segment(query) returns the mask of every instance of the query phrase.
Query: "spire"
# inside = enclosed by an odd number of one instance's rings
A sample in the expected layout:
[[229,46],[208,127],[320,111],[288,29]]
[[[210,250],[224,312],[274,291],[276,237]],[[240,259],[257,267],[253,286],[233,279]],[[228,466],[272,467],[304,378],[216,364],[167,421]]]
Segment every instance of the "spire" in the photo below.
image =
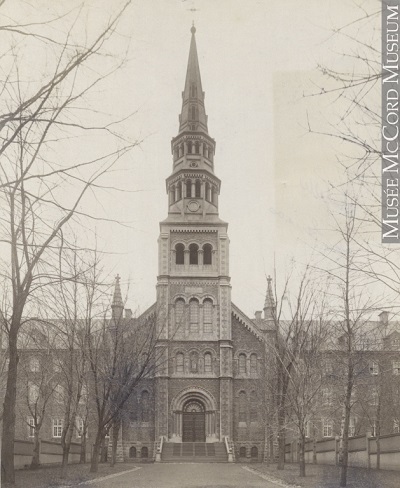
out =
[[272,287],[272,278],[268,275],[267,281],[268,285],[267,286],[267,291],[264,306],[264,319],[270,320],[274,320],[275,308],[275,301],[273,296]]
[[197,51],[195,35],[196,29],[193,23],[191,30],[192,35],[191,40],[186,76],[185,87],[182,96],[182,110],[179,118],[180,122],[179,133],[187,130],[194,131],[200,131],[208,133],[207,122],[207,117],[205,112],[204,97],[204,93],[202,89],[201,79]]
[[120,320],[122,317],[124,306],[122,298],[122,294],[120,284],[120,277],[117,273],[117,275],[115,279],[115,285],[113,299],[111,307],[112,309],[112,318],[116,321]]

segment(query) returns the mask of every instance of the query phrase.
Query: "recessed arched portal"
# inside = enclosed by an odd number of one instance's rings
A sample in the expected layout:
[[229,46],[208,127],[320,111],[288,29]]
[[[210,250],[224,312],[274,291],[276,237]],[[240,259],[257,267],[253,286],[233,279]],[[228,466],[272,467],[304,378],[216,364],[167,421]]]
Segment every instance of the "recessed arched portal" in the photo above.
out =
[[175,442],[218,442],[217,427],[217,405],[213,395],[206,390],[200,387],[189,387],[178,393],[172,401],[171,405],[172,419],[173,421],[170,430],[171,439]]
[[184,406],[182,416],[182,442],[205,442],[206,438],[205,431],[205,409],[203,403],[197,400],[188,400]]

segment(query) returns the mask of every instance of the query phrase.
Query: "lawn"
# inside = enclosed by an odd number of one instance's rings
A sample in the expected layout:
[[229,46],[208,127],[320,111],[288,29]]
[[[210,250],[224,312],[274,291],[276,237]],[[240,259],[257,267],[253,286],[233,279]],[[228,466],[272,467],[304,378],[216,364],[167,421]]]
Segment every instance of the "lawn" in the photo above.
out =
[[[324,465],[306,465],[306,478],[299,478],[299,468],[297,464],[286,464],[283,471],[277,469],[276,465],[252,464],[248,466],[259,471],[268,476],[283,481],[289,485],[294,485],[306,488],[339,488],[340,467]],[[400,488],[400,471],[383,471],[369,470],[361,468],[349,468],[347,488]]]
[[[16,470],[16,483],[12,488],[46,488],[62,486],[75,486],[84,481],[110,475],[116,473],[133,469],[136,466],[132,464],[116,464],[113,468],[106,464],[100,464],[98,473],[90,473],[90,464],[76,464],[68,466],[67,477],[63,479],[60,477],[61,473],[61,467],[42,467],[38,470],[32,471],[28,469],[24,470]],[[9,485],[2,485],[3,488],[7,488]]]

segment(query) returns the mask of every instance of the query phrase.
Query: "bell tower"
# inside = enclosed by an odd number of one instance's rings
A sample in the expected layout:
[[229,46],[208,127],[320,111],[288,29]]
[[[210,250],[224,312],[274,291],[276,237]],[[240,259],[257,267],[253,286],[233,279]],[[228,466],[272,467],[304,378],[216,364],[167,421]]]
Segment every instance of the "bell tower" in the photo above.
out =
[[206,113],[195,37],[196,29],[192,25],[190,47],[178,132],[171,142],[173,164],[171,175],[165,180],[168,197],[168,217],[160,223],[159,252],[159,272],[157,280],[157,313],[159,357],[164,356],[156,373],[156,437],[162,436],[180,443],[188,432],[196,432],[186,423],[188,405],[198,405],[198,416],[201,420],[198,435],[210,442],[222,441],[225,436],[232,437],[232,374],[231,288],[229,273],[229,241],[227,233],[228,224],[219,218],[218,205],[221,183],[214,173],[215,140],[208,134],[208,119]]

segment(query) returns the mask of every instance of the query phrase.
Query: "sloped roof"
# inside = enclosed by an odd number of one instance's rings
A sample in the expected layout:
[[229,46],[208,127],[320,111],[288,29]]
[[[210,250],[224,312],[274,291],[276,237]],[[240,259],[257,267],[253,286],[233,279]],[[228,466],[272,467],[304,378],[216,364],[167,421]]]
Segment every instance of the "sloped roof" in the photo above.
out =
[[256,336],[260,341],[264,341],[264,337],[261,331],[257,326],[255,322],[252,320],[243,312],[235,305],[231,301],[231,308],[232,316],[236,318],[244,327]]

